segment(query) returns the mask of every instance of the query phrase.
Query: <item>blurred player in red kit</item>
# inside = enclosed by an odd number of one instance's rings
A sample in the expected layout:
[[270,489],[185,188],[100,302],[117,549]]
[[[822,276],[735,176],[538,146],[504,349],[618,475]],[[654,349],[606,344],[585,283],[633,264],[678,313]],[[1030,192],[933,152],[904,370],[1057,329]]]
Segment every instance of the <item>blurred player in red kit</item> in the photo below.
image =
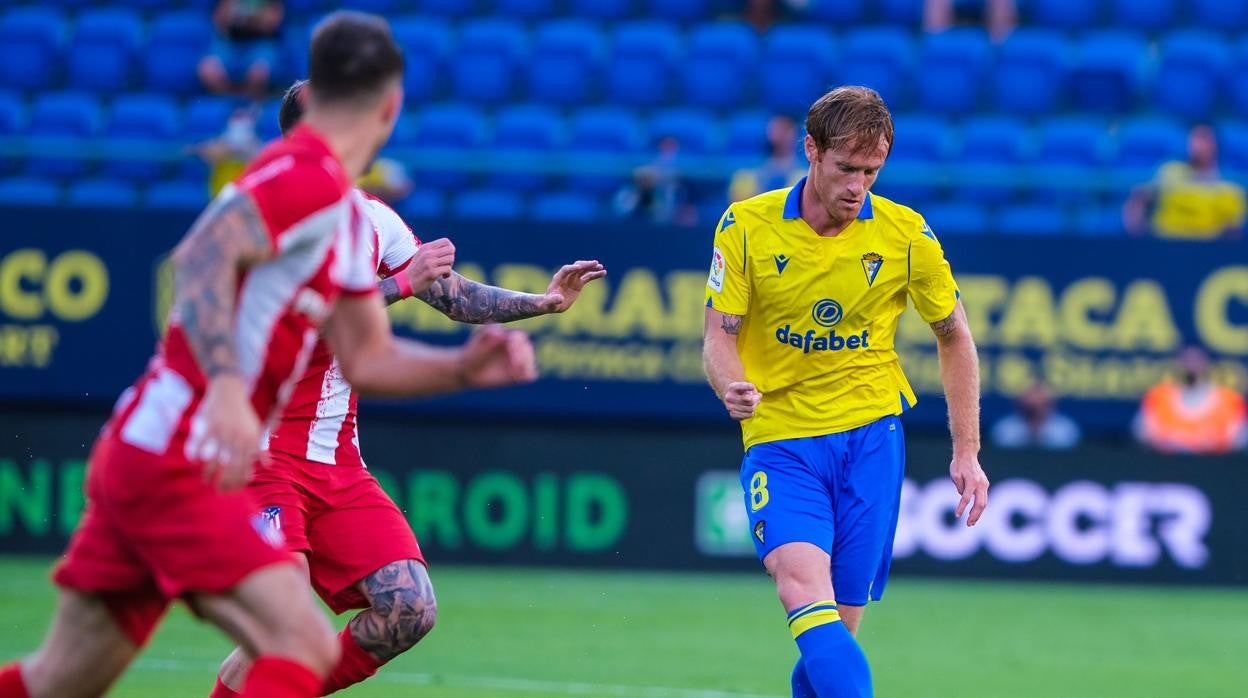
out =
[[[357,435],[357,398],[329,347],[322,341],[313,352],[310,367],[295,386],[292,398],[267,437],[271,463],[248,485],[260,510],[282,533],[288,547],[306,561],[312,586],[334,613],[363,608],[338,635],[342,654],[322,690],[329,694],[370,677],[384,664],[416,644],[435,625],[436,601],[420,548],[407,520],[364,465]],[[352,192],[373,227],[370,248],[382,295],[387,304],[415,296],[457,321],[472,323],[506,322],[568,310],[586,284],[607,274],[598,261],[581,261],[563,266],[552,279],[545,294],[526,294],[473,282],[453,272],[454,248],[446,238],[421,244],[397,213],[379,200],[357,189]],[[243,685],[250,663],[248,653],[240,647],[224,662],[211,698],[230,698]],[[279,113],[281,132],[291,137],[303,117],[307,82],[299,81],[288,90]]]
[[523,334],[496,330],[478,333],[462,348],[438,349],[393,338],[376,285],[369,239],[373,232],[349,190],[389,136],[401,108],[403,59],[383,19],[356,13],[338,13],[327,18],[313,32],[308,107],[305,123],[288,138],[267,147],[236,182],[225,189],[204,212],[174,253],[176,295],[168,332],[142,378],[122,395],[93,449],[87,475],[87,509],[53,577],[60,588],[58,606],[43,645],[35,654],[0,669],[0,697],[70,698],[102,695],[134,659],[173,599],[183,599],[197,615],[218,626],[256,658],[241,693],[248,697],[301,698],[317,695],[340,653],[330,625],[318,610],[296,561],[257,513],[251,494],[242,489],[257,464],[264,424],[281,413],[322,334],[337,356],[344,374],[361,392],[415,396],[529,381],[536,377],[531,344]]

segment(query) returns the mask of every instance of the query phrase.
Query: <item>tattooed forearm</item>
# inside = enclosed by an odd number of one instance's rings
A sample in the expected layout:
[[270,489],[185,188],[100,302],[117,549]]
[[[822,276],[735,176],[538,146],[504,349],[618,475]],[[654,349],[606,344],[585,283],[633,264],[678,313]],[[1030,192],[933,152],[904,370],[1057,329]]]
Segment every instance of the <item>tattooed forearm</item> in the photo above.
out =
[[424,567],[413,559],[388,564],[359,583],[372,606],[351,620],[349,625],[352,636],[360,647],[382,661],[387,661],[413,646],[431,630],[436,620],[436,604],[431,583]]
[[387,306],[405,298],[399,288],[398,283],[394,277],[389,277],[379,281],[378,288],[383,297],[384,301]]
[[418,295],[420,299],[455,321],[475,324],[488,323],[504,323],[542,315],[549,312],[540,305],[541,296],[512,291],[472,281],[453,273],[450,278],[437,280],[426,292]]
[[739,335],[743,323],[744,317],[736,315],[724,314],[721,325],[722,330],[727,334],[732,335]]
[[951,337],[958,328],[958,321],[956,310],[946,318],[930,325],[938,339],[945,339]]
[[175,285],[175,308],[179,322],[205,375],[209,377],[238,372],[238,361],[234,344],[234,310],[238,275],[245,266],[263,261],[271,254],[267,229],[250,195],[239,194],[210,206],[200,217],[174,253]]

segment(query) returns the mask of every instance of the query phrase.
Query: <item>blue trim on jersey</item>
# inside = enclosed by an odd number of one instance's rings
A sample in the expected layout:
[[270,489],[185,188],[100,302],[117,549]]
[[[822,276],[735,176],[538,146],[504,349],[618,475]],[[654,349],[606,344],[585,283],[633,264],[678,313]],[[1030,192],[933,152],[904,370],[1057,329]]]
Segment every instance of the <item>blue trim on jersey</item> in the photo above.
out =
[[[801,214],[800,205],[802,193],[807,180],[805,175],[793,186],[786,197],[783,212],[783,218],[787,220],[794,220],[800,218]],[[873,218],[873,211],[871,194],[867,191],[863,204],[857,217],[860,220],[869,220]]]
[[909,410],[912,406],[908,401],[904,393],[899,393],[903,412]]

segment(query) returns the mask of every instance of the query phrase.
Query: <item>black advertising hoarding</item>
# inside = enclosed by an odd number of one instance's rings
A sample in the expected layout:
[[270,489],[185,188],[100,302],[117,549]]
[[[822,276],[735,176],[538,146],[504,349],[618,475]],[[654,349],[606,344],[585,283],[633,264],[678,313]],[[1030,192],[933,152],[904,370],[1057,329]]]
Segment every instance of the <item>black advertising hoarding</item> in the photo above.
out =
[[[1240,243],[1195,244],[1148,240],[969,237],[942,237],[981,353],[986,415],[999,411],[1038,374],[1046,378],[1066,411],[1090,433],[1123,433],[1145,389],[1167,371],[1178,348],[1193,341],[1211,350],[1219,379],[1248,390],[1248,255]],[[422,238],[451,237],[457,246],[456,269],[467,277],[519,290],[543,292],[558,265],[577,259],[601,259],[610,276],[589,286],[569,313],[520,322],[533,336],[544,380],[521,389],[460,395],[433,401],[374,404],[371,409],[403,414],[565,418],[718,424],[723,410],[703,383],[700,341],[712,232],[606,223],[592,228],[524,223],[416,223]],[[0,236],[0,400],[105,407],[144,369],[171,297],[171,275],[163,259],[192,221],[190,213],[14,209],[5,211],[6,225],[21,235]],[[945,422],[934,336],[913,312],[904,314],[896,344],[919,400],[909,424],[939,429]],[[390,308],[395,332],[437,343],[462,342],[469,330],[411,299]]]
[[[508,564],[671,569],[761,569],[753,557],[736,471],[741,451],[733,426],[695,429],[438,422],[370,418],[364,414],[361,441],[368,464],[407,515],[432,563]],[[1248,460],[1241,455],[1221,458],[1172,458],[1143,453],[1132,448],[1089,447],[1068,453],[986,451],[981,458],[994,481],[989,509],[980,525],[970,529],[951,517],[957,498],[946,476],[948,442],[932,439],[911,439],[894,568],[898,574],[1140,582],[1248,584]],[[84,461],[101,416],[0,414],[0,553],[55,553],[61,550],[81,511]]]

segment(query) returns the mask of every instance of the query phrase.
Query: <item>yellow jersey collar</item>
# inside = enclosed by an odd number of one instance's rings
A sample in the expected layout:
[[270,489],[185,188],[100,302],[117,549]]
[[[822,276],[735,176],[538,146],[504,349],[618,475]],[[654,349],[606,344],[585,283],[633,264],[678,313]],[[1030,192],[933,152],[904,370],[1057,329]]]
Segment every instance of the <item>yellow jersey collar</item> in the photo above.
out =
[[[800,205],[802,193],[807,177],[802,177],[791,189],[786,198],[783,210],[783,218],[787,220],[794,220],[801,217]],[[857,217],[860,220],[868,220],[873,218],[871,193],[867,192],[865,196],[863,204]]]

